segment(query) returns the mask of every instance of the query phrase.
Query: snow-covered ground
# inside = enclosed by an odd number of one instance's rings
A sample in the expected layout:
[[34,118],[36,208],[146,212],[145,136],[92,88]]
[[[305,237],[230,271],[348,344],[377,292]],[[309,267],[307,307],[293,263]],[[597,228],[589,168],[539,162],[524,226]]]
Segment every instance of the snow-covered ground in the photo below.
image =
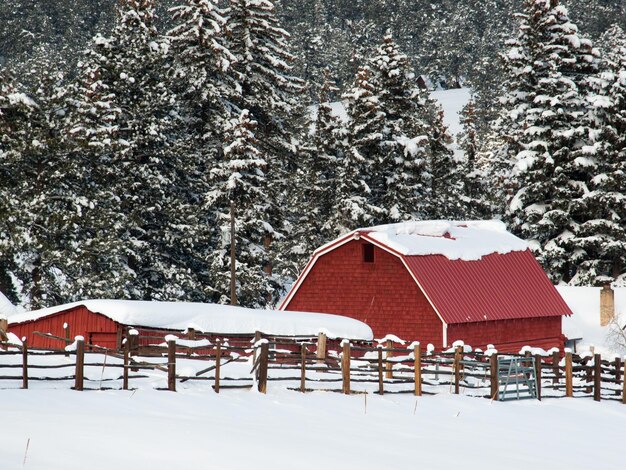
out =
[[[590,346],[594,346],[595,350],[607,357],[625,353],[617,349],[608,338],[609,328],[600,326],[600,287],[587,287],[557,286],[557,289],[574,314],[570,317],[563,317],[563,333],[571,339],[581,338],[577,345],[578,351],[587,350]],[[626,323],[626,288],[615,288],[615,312],[622,324]]]
[[224,391],[218,395],[211,391],[185,390],[177,393],[143,390],[132,392],[76,392],[68,390],[1,390],[4,429],[0,443],[0,467],[4,470],[108,470],[118,468],[137,468],[155,470],[196,468],[228,470],[245,469],[357,469],[396,468],[508,470],[523,469],[622,469],[624,460],[623,446],[626,418],[626,406],[616,403],[596,403],[589,399],[568,399],[498,403],[483,399],[449,395],[429,397],[358,395],[349,396],[320,392],[305,394],[278,389],[266,395],[245,391]]

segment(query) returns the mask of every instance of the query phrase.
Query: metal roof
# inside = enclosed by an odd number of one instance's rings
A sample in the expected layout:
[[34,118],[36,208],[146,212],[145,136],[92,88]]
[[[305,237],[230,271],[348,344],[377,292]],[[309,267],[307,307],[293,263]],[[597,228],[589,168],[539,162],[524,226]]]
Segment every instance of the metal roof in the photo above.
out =
[[572,315],[571,311],[530,251],[515,251],[505,254],[489,254],[475,261],[451,260],[442,255],[418,256],[402,256],[405,264],[447,324],[497,320]]

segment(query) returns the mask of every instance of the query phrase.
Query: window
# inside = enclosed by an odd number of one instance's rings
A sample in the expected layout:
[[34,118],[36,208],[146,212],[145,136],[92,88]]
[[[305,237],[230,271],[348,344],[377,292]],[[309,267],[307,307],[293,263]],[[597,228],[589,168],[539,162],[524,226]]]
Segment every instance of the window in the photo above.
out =
[[374,245],[370,244],[371,243],[367,243],[362,245],[363,255],[363,262],[366,263],[373,263],[374,261]]

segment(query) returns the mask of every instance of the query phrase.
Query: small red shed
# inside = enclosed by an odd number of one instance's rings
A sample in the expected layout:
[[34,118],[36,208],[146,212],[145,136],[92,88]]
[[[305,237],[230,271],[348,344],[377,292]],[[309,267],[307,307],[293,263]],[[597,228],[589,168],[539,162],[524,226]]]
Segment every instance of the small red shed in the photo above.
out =
[[501,221],[421,221],[387,225],[356,230],[316,250],[280,307],[280,310],[315,311],[339,314],[363,321],[371,326],[377,338],[390,333],[406,340],[418,340],[424,344],[430,343],[439,348],[449,347],[457,339],[470,345],[483,348],[490,344],[503,351],[516,352],[524,345],[544,348],[563,347],[561,320],[563,315],[572,315],[570,310],[529,250],[527,243],[507,232]]
[[63,348],[66,341],[34,333],[50,334],[59,338],[65,338],[64,324],[68,326],[71,339],[78,335],[83,336],[87,343],[118,350],[128,328],[137,329],[140,334],[139,344],[150,344],[152,338],[163,338],[163,333],[179,334],[193,330],[209,336],[213,335],[223,337],[222,335],[245,336],[247,345],[257,331],[268,335],[285,336],[315,336],[321,331],[326,332],[329,338],[345,338],[369,341],[373,338],[372,329],[364,323],[343,316],[304,312],[297,313],[287,318],[282,312],[203,303],[114,300],[101,299],[82,301],[39,310],[11,315],[8,322],[8,331],[19,338],[26,337],[30,346],[40,348]]

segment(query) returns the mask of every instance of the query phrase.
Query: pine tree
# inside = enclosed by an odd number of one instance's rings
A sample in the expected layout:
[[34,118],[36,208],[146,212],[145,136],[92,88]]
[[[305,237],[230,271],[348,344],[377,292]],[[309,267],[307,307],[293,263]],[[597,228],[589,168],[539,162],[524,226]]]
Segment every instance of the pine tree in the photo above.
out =
[[248,111],[244,109],[238,119],[233,119],[226,129],[224,147],[224,160],[218,163],[210,172],[214,185],[212,191],[207,194],[206,202],[209,207],[217,209],[218,232],[221,236],[221,242],[215,249],[210,261],[214,287],[220,303],[227,303],[232,300],[229,293],[230,277],[230,211],[232,206],[236,222],[235,229],[237,296],[237,303],[249,307],[261,307],[276,300],[276,282],[266,270],[270,265],[271,256],[269,252],[269,247],[265,242],[269,228],[268,213],[271,205],[269,200],[266,175],[267,162],[259,146],[254,134],[257,123],[251,119]]
[[430,149],[430,162],[429,166],[432,177],[429,211],[431,219],[460,219],[464,214],[464,203],[462,199],[463,183],[462,167],[455,157],[454,151],[450,147],[452,139],[443,121],[443,112],[440,108],[435,110],[429,137]]
[[371,204],[371,192],[372,168],[378,155],[382,136],[384,115],[379,108],[378,98],[374,93],[375,88],[372,83],[372,71],[368,66],[362,66],[357,74],[353,86],[342,96],[347,103],[346,108],[349,119],[344,156],[337,170],[338,180],[330,224],[336,235],[364,226],[371,225],[377,221],[381,214],[381,209]]
[[372,165],[372,204],[383,209],[381,222],[396,221],[426,216],[427,211],[424,202],[429,196],[430,175],[426,168],[430,154],[429,129],[426,119],[428,112],[427,107],[433,105],[422,93],[410,66],[407,56],[401,53],[391,34],[387,33],[369,62],[374,73],[373,82],[378,99],[379,110],[384,114],[384,126],[381,131],[381,140]]
[[464,161],[459,174],[461,185],[461,197],[462,205],[459,211],[462,219],[486,219],[492,217],[492,208],[486,195],[488,186],[485,173],[479,162],[479,147],[477,129],[476,107],[473,96],[464,107],[461,113],[461,121],[463,125],[463,130],[458,139],[459,145],[464,154]]
[[573,272],[572,259],[566,245],[575,225],[570,209],[570,202],[581,195],[589,170],[584,160],[576,158],[577,151],[581,149],[589,132],[580,118],[584,113],[585,79],[594,68],[595,56],[589,40],[579,38],[577,28],[569,20],[566,9],[558,4],[558,0],[525,0],[524,14],[520,15],[520,27],[518,39],[512,43],[507,56],[509,63],[509,92],[505,101],[506,112],[501,121],[516,162],[514,178],[518,189],[509,207],[508,214],[511,231],[527,239],[554,281],[571,279]]
[[34,101],[21,92],[6,69],[0,68],[0,290],[14,301],[18,299],[18,293],[10,275],[16,271],[16,257],[19,252],[15,231],[20,229],[16,225],[16,215],[20,201],[16,194],[17,188],[20,183],[19,163],[21,159],[20,142],[25,134],[28,118],[35,107]]
[[191,109],[192,129],[197,129],[205,143],[214,144],[209,137],[221,139],[220,134],[231,112],[231,101],[235,92],[236,84],[230,72],[236,58],[228,49],[226,43],[226,20],[223,12],[213,0],[185,0],[185,4],[170,9],[175,25],[167,34],[171,41],[173,63],[169,74],[173,85],[178,85],[179,92]]
[[621,27],[615,26],[603,35],[603,58],[601,71],[592,83],[592,92],[588,99],[590,108],[589,115],[593,138],[591,144],[581,149],[578,160],[595,169],[593,176],[587,183],[588,190],[572,203],[572,209],[578,221],[572,238],[568,240],[574,254],[573,259],[577,266],[576,273],[571,283],[585,285],[599,285],[617,280],[626,270],[626,84],[626,37]]
[[335,195],[334,189],[338,183],[337,169],[341,166],[345,147],[345,130],[339,117],[334,114],[331,103],[333,94],[338,92],[329,69],[323,69],[324,79],[319,93],[316,108],[312,113],[309,125],[305,126],[301,138],[303,143],[298,152],[300,167],[294,177],[295,183],[291,195],[291,229],[285,238],[286,250],[292,266],[287,275],[294,277],[303,268],[313,251],[334,238],[336,234],[329,222],[331,220]]
[[[290,189],[289,176],[297,167],[294,157],[294,148],[291,137],[294,132],[294,126],[302,112],[298,97],[304,90],[304,83],[292,74],[292,64],[294,57],[290,52],[289,42],[290,36],[280,25],[273,3],[269,0],[230,0],[227,18],[230,51],[237,57],[233,69],[238,81],[238,91],[234,97],[234,103],[238,109],[246,109],[258,124],[256,132],[259,148],[263,153],[267,162],[266,176],[268,181],[268,192],[271,205],[267,212],[269,216],[265,239],[268,244],[281,238],[285,216],[285,208],[288,203],[287,195]],[[268,270],[275,269],[271,264]]]
[[81,289],[92,295],[100,294],[101,286],[110,295],[142,299],[184,299],[197,296],[197,283],[180,248],[189,243],[189,228],[181,217],[180,205],[188,202],[179,182],[182,156],[172,151],[171,139],[178,125],[176,96],[169,90],[162,74],[169,45],[158,36],[154,23],[154,0],[124,0],[119,7],[118,18],[110,38],[96,37],[82,67],[82,82],[79,87],[73,113],[76,117],[73,132],[92,155],[90,159],[91,176],[97,184],[92,193],[97,206],[88,219],[90,239],[85,244],[96,243],[97,264],[116,277],[106,286],[85,280]]

